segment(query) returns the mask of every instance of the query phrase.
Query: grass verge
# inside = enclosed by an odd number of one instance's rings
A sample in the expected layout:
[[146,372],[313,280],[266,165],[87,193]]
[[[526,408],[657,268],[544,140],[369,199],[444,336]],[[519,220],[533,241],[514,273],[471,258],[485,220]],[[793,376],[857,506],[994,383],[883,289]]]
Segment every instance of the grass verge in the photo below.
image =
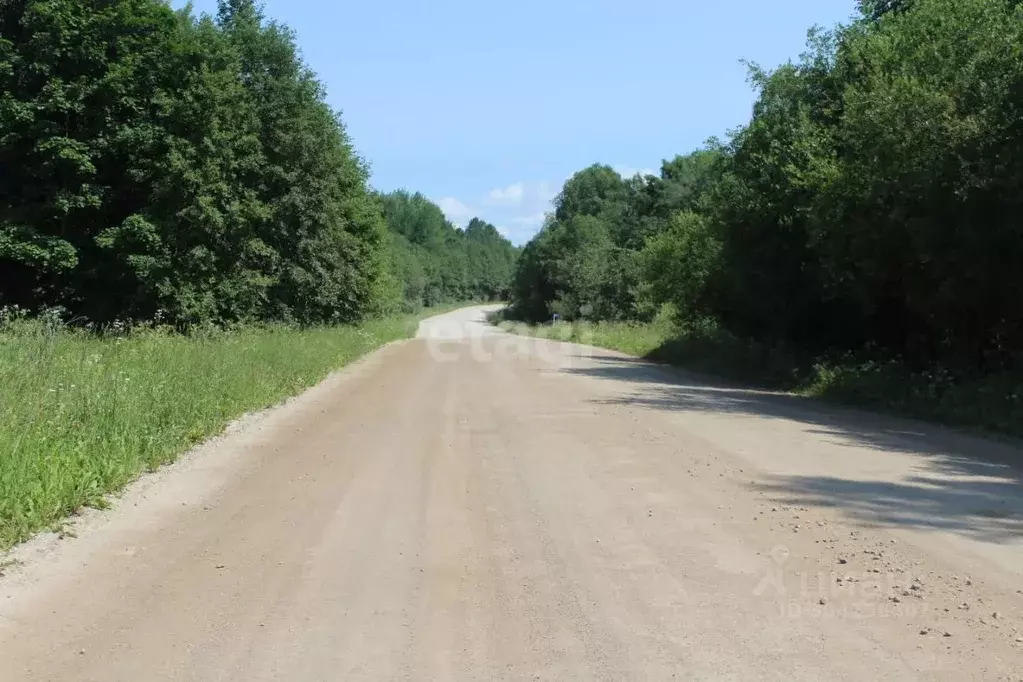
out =
[[550,324],[530,324],[518,321],[502,319],[499,313],[490,315],[490,321],[505,331],[527,336],[535,336],[555,340],[595,346],[616,350],[632,355],[643,357],[649,356],[670,337],[670,329],[664,323],[650,324],[601,322],[597,323],[581,322]]
[[376,320],[357,326],[301,330],[283,327],[247,328],[194,334],[187,337],[155,329],[120,337],[104,337],[63,329],[54,330],[37,321],[0,325],[0,551],[58,523],[82,506],[103,506],[105,494],[118,490],[142,473],[170,462],[189,447],[221,432],[230,421],[245,413],[273,406],[322,380],[326,375],[388,342],[413,336],[420,319],[458,306],[447,306],[414,315]]
[[1023,374],[970,375],[938,368],[927,371],[913,371],[895,359],[866,359],[850,356],[835,358],[810,358],[787,349],[740,339],[709,325],[681,329],[665,317],[649,324],[580,322],[538,325],[508,320],[496,314],[490,320],[507,331],[597,346],[755,386],[782,390],[810,398],[874,409],[949,425],[1023,437]]

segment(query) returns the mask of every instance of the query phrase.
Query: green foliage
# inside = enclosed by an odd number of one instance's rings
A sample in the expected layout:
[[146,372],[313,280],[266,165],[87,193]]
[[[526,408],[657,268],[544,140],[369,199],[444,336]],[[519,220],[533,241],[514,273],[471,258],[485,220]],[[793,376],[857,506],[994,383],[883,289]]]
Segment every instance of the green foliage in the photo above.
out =
[[473,218],[466,227],[463,240],[468,268],[468,284],[473,299],[486,300],[503,300],[507,297],[518,253],[514,246],[492,225],[478,218]]
[[[557,202],[554,219],[527,250],[517,277],[516,300],[534,318],[549,313],[553,300],[574,301],[574,309],[597,298],[592,278],[566,276],[572,262],[591,262],[591,241],[556,237],[578,214],[597,218],[618,249],[640,252],[639,300],[620,297],[620,309],[597,306],[600,317],[639,317],[660,304],[671,303],[684,315],[710,316],[735,335],[823,351],[877,348],[920,365],[938,363],[992,369],[1011,365],[1023,343],[1023,316],[1017,303],[1023,295],[1023,237],[1018,226],[1023,185],[1023,129],[1019,122],[1023,69],[1023,15],[1014,2],[978,0],[916,0],[911,3],[863,3],[864,19],[831,32],[812,31],[808,50],[798,61],[768,72],[753,66],[750,79],[760,93],[750,122],[723,144],[664,163],[660,179],[624,181],[606,166],[592,166],[569,180]],[[619,277],[607,270],[594,276]]]
[[911,7],[913,0],[859,0],[858,3],[860,10],[865,16],[873,20],[877,20],[886,15],[902,12],[907,10]]
[[664,312],[650,323],[581,321],[555,324],[531,324],[494,315],[491,321],[508,332],[558,341],[566,341],[612,349],[658,362],[737,381],[764,389],[789,391],[798,396],[888,410],[901,415],[927,419],[951,425],[977,428],[1023,437],[1023,377],[1018,372],[958,376],[945,369],[913,370],[895,359],[873,360],[848,356],[815,358],[788,347],[735,336],[708,318],[690,319],[680,324]]
[[663,345],[676,332],[668,317],[661,317],[650,323],[620,322],[599,321],[601,322],[579,321],[554,324],[531,324],[514,320],[495,319],[491,321],[505,331],[526,336],[607,348],[637,356],[647,356]]
[[226,332],[204,327],[187,337],[154,326],[102,336],[63,328],[47,320],[22,321],[0,312],[0,550],[58,521],[82,506],[102,504],[104,495],[125,485],[140,473],[171,461],[179,452],[220,431],[231,420],[247,412],[271,406],[324,378],[327,374],[387,342],[414,335],[417,318],[397,317],[370,321],[359,326],[297,329],[283,326],[248,327]]
[[[678,357],[716,356],[770,375],[803,374],[814,358],[854,358],[839,366],[860,368],[862,358],[895,363],[908,376],[948,375],[953,385],[1002,385],[990,378],[1015,373],[1023,346],[1023,233],[1019,218],[1023,209],[1023,14],[1017,0],[863,0],[861,19],[832,31],[812,30],[805,55],[770,72],[751,66],[750,81],[759,93],[750,123],[733,132],[727,142],[664,163],[660,178],[623,180],[605,165],[585,169],[568,181],[544,230],[524,249],[512,294],[520,315],[539,321],[558,311],[569,317],[644,319],[668,304],[680,320]],[[826,386],[851,386],[861,379],[870,386],[896,386],[876,372],[840,371]],[[953,394],[925,379],[906,382],[925,387],[899,404],[926,402],[924,393]],[[609,263],[631,261],[635,267],[619,271]],[[993,400],[981,401],[1007,415]]]
[[702,205],[720,171],[722,152],[708,149],[665,162],[660,177],[624,179],[610,167],[597,165],[584,169],[571,178],[555,201],[555,210],[537,237],[524,248],[514,276],[511,299],[525,319],[542,320],[556,313],[567,319],[584,318],[598,320],[649,319],[663,301],[652,303],[645,294],[652,287],[643,277],[644,264],[651,260],[642,254],[647,241],[663,234],[679,211],[691,211]]
[[842,148],[835,177],[810,207],[818,217],[813,237],[838,294],[848,299],[872,341],[914,360],[994,368],[1010,366],[1023,343],[1023,320],[1018,303],[1023,290],[1023,235],[1020,230],[1023,135],[1019,122],[1023,76],[1023,18],[1010,2],[919,0],[910,9],[868,28],[848,31],[842,52],[851,73],[844,94],[844,113],[836,132]]
[[377,196],[380,208],[391,235],[391,269],[399,282],[400,296],[404,309],[414,311],[421,307],[446,302],[476,300],[485,301],[506,299],[517,255],[516,248],[491,225],[478,218],[473,218],[463,232],[448,221],[439,207],[424,196],[402,191]]
[[22,0],[4,5],[0,31],[0,293],[0,302],[36,309],[59,304],[72,314],[97,322],[162,315],[184,326],[210,321],[273,320],[309,323],[357,320],[384,307],[388,289],[386,228],[366,187],[367,173],[336,113],[325,104],[323,88],[300,59],[292,32],[264,18],[252,0],[223,0],[217,18],[194,18],[187,10],[176,13],[160,0]]
[[554,218],[560,222],[567,222],[577,216],[590,216],[600,218],[612,224],[618,225],[625,216],[629,194],[629,185],[618,173],[608,166],[595,165],[573,175],[565,184],[562,191],[555,200]]
[[710,303],[707,299],[709,288],[714,277],[719,275],[721,245],[708,220],[697,213],[682,210],[674,216],[664,231],[650,238],[640,256],[642,279],[647,288],[646,293],[654,304],[672,303],[682,319],[690,319],[711,313]]

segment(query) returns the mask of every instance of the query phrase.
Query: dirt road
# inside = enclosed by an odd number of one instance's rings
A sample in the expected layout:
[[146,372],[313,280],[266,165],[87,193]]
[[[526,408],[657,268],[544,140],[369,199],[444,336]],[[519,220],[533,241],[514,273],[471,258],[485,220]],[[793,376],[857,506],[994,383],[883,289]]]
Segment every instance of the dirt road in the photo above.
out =
[[994,680],[1023,679],[1023,499],[1018,450],[935,428],[700,381],[606,351],[504,335],[484,325],[478,308],[424,322],[419,340],[389,347],[281,408],[251,420],[129,491],[114,511],[88,514],[71,539],[40,538],[15,553],[22,564],[0,580],[0,680],[13,681],[272,680]]

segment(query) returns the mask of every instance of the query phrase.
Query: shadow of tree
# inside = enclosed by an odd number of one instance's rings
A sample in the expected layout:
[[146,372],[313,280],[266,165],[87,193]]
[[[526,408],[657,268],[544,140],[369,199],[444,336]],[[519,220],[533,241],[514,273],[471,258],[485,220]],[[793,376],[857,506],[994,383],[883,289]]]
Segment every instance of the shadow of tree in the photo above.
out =
[[1011,541],[1023,537],[1023,444],[1012,439],[997,440],[926,423],[829,404],[789,394],[750,388],[640,360],[596,353],[587,356],[588,362],[562,370],[567,373],[622,382],[628,386],[624,392],[597,402],[657,410],[742,415],[790,421],[799,425],[807,438],[831,445],[909,454],[919,461],[900,480],[865,480],[835,476],[777,475],[754,487],[782,504],[839,508],[866,525],[895,526],[949,530],[995,542]]
[[802,506],[816,506],[840,509],[867,526],[950,530],[993,542],[1008,542],[1023,535],[1023,509],[1018,498],[1018,483],[1007,480],[956,480],[915,477],[899,482],[853,480],[827,476],[788,476],[775,478],[767,483],[754,486],[778,503]]

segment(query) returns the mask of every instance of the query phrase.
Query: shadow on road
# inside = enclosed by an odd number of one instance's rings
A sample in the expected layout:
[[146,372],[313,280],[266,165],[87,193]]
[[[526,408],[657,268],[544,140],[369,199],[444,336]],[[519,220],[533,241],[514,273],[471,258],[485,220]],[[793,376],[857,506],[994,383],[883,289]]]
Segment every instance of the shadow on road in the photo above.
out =
[[997,441],[933,425],[831,405],[787,394],[751,389],[635,359],[598,355],[589,357],[589,366],[567,368],[566,373],[631,383],[626,391],[601,403],[678,412],[702,412],[784,420],[795,423],[808,437],[828,446],[850,447],[850,458],[858,455],[852,448],[904,453],[917,457],[919,462],[900,476],[888,471],[884,479],[865,480],[859,475],[870,468],[861,468],[856,479],[838,476],[776,475],[755,487],[782,504],[839,508],[866,525],[949,530],[997,543],[1023,538],[1023,443]]

